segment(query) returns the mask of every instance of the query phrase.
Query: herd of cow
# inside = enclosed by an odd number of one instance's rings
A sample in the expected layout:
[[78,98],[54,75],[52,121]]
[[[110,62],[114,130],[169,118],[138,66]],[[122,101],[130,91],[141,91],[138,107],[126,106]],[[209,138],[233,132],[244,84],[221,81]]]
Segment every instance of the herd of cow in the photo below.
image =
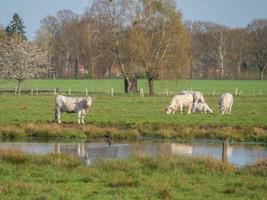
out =
[[[188,107],[188,114],[194,113],[196,112],[213,113],[213,111],[208,105],[205,101],[202,93],[198,91],[181,91],[179,95],[175,95],[172,99],[169,105],[166,110],[166,113],[169,114],[173,113],[174,114],[177,110],[179,107],[180,109],[181,114],[183,114],[183,109],[184,107]],[[233,96],[229,93],[225,93],[218,98],[218,105],[221,114],[230,114],[231,112],[232,107],[233,103]]]
[[[202,93],[198,91],[183,91],[173,97],[169,105],[166,109],[167,114],[175,113],[180,107],[180,112],[183,113],[183,108],[188,106],[188,114],[194,113],[196,112],[213,113],[213,111],[208,105],[205,101]],[[78,117],[78,124],[84,124],[84,118],[87,113],[92,105],[92,97],[68,97],[61,95],[57,95],[55,99],[55,119],[58,123],[62,123],[60,118],[62,112],[73,113],[77,113]],[[221,114],[230,114],[232,109],[233,101],[233,96],[229,93],[225,93],[218,98],[218,106]]]

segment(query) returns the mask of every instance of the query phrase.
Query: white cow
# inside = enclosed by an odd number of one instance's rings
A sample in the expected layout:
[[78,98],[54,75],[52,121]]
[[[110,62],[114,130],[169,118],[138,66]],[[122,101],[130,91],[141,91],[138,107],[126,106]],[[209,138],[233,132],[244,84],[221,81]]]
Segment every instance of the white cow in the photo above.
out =
[[194,102],[193,104],[192,113],[199,112],[204,112],[205,114],[208,113],[213,113],[213,110],[209,107],[207,103],[200,103]]
[[166,110],[166,113],[169,114],[173,113],[174,114],[179,107],[182,115],[183,113],[183,107],[188,107],[188,114],[191,114],[191,112],[193,101],[193,96],[190,94],[186,94],[184,95],[175,95],[172,99],[169,105]]
[[188,91],[184,90],[180,92],[180,95],[188,94],[192,94],[193,96],[193,102],[201,103],[205,103],[205,101],[203,95],[200,91]]
[[61,112],[73,113],[77,113],[78,115],[78,124],[84,124],[84,118],[92,104],[92,98],[90,97],[79,97],[81,98],[73,97],[68,97],[60,95],[57,95],[55,99],[55,119],[58,123],[62,123],[61,122],[60,118]]
[[228,93],[226,93],[222,95],[218,98],[218,106],[220,110],[220,112],[222,115],[225,114],[231,114],[231,111],[233,103],[233,98],[232,94]]

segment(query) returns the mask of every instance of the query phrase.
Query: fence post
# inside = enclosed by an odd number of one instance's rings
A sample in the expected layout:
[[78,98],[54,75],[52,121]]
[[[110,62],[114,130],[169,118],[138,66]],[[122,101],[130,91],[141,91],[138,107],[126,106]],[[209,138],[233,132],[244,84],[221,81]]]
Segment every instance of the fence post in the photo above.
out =
[[144,97],[144,91],[142,87],[140,90],[140,97]]
[[167,88],[166,91],[166,96],[169,96],[169,92]]
[[88,96],[88,89],[86,87],[86,96]]
[[263,93],[262,90],[260,90],[260,94],[262,97]]
[[235,96],[239,95],[238,94],[238,88],[236,88],[235,91]]
[[114,90],[115,89],[111,88],[111,96],[114,96]]
[[57,94],[56,89],[55,87],[54,89],[54,95],[56,95]]
[[36,94],[38,97],[38,87],[36,90]]
[[213,91],[212,95],[213,94],[214,97],[216,95],[216,91],[214,87]]
[[31,96],[33,96],[33,89],[31,89]]
[[17,92],[17,88],[14,89],[14,93],[16,96]]
[[69,92],[68,92],[70,96],[71,92],[71,88],[69,88]]

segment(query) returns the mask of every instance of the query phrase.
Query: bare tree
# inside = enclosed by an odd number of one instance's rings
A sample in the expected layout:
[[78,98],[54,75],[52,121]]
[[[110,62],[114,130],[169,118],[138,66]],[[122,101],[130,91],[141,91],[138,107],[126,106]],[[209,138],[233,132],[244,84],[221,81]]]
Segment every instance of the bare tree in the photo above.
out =
[[267,63],[267,20],[265,19],[258,19],[260,20],[255,20],[251,23],[249,24],[247,28],[249,32],[251,47],[251,53],[253,56],[260,71],[259,75],[259,79],[262,80],[264,79],[264,71],[266,67]]
[[230,62],[233,67],[233,71],[235,75],[236,79],[240,77],[241,73],[241,69],[242,65],[245,61],[247,58],[248,50],[246,49],[249,49],[248,41],[248,37],[247,30],[244,28],[236,28],[229,31],[232,39],[232,46],[230,50],[229,55]]
[[154,89],[153,84],[155,80],[165,76],[168,78],[181,74],[183,68],[186,64],[188,59],[187,50],[189,39],[181,20],[181,14],[176,9],[174,1],[170,0],[162,1],[152,0],[150,1],[140,1],[143,3],[140,7],[140,13],[136,16],[136,20],[132,32],[133,32],[130,45],[136,60],[143,68],[146,74],[148,81],[150,95],[154,95]]
[[[102,40],[106,42],[108,49],[112,51],[117,64],[120,66],[121,72],[123,76],[127,83],[126,92],[130,92],[131,84],[131,69],[133,65],[129,63],[132,60],[128,57],[130,56],[129,51],[130,46],[126,44],[128,32],[131,28],[134,22],[136,13],[136,6],[139,1],[133,0],[95,0],[92,6],[91,13],[94,19],[98,22],[98,26],[96,27],[95,31],[100,32],[102,36],[101,35]],[[100,27],[105,27],[105,29],[102,33],[98,28],[102,28]]]
[[36,44],[20,40],[16,40],[11,38],[4,43],[0,44],[0,74],[1,78],[6,79],[14,79],[18,81],[17,89],[17,93],[20,94],[21,89],[21,85],[24,80],[37,77],[41,75],[42,73],[46,73],[46,67],[48,63],[47,53],[42,51]]
[[221,26],[219,27],[213,27],[210,31],[210,36],[208,44],[209,46],[209,50],[210,56],[217,60],[219,65],[220,73],[219,78],[223,80],[224,74],[225,62],[226,58],[229,54],[229,52],[231,48],[230,33],[228,28]]

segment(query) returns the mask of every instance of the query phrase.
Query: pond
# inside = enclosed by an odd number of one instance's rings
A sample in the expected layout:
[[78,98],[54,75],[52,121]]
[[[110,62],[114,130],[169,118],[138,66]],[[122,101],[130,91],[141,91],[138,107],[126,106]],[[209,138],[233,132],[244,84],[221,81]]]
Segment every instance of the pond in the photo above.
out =
[[127,158],[133,155],[139,154],[151,156],[178,155],[194,156],[198,157],[202,156],[211,157],[220,160],[225,160],[239,167],[257,162],[258,160],[267,159],[267,145],[253,144],[231,143],[224,144],[220,141],[202,140],[195,140],[189,143],[184,143],[146,140],[134,142],[121,142],[119,143],[113,142],[109,144],[106,139],[100,139],[96,140],[91,140],[84,143],[69,143],[47,142],[0,142],[0,149],[6,149],[10,148],[19,150],[26,153],[43,154],[58,152],[75,155],[86,162],[89,165],[93,164],[97,159],[122,159]]

